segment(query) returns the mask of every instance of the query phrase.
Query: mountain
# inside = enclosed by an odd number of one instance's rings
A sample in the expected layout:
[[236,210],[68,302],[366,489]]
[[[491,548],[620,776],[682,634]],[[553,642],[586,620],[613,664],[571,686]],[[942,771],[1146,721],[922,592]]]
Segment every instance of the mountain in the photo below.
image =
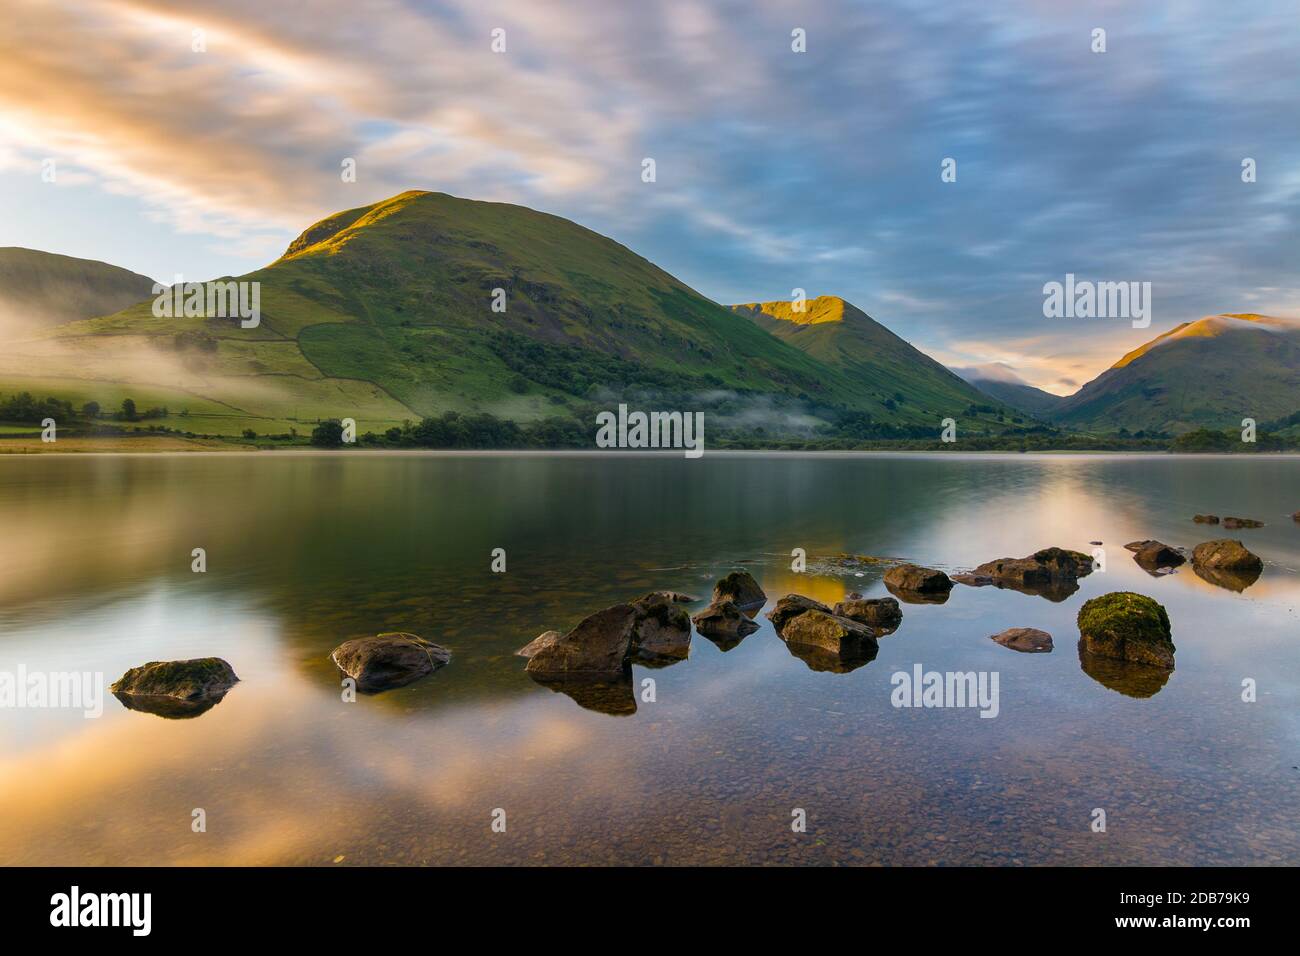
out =
[[1203,427],[1218,429],[1240,428],[1243,418],[1254,418],[1259,424],[1300,412],[1300,322],[1253,314],[1224,314],[1185,323],[1134,350],[1060,404],[1052,418],[1069,427],[1097,431],[1140,430],[1176,433]]
[[0,248],[0,335],[20,335],[61,323],[115,312],[132,304],[151,297],[154,280],[107,263],[16,247]]
[[1063,401],[1063,397],[1041,390],[1025,382],[1008,367],[1000,362],[985,365],[950,369],[956,374],[987,395],[1010,406],[1044,421],[1050,421],[1053,414]]
[[[790,300],[734,305],[730,308],[773,336],[800,349],[824,365],[842,372],[854,381],[873,414],[923,424],[935,424],[945,417],[961,418],[968,415],[969,406],[999,406],[997,402],[884,327],[855,306],[836,296],[822,296],[805,301],[803,311],[796,311]],[[994,413],[1012,414],[1011,409],[998,407]]]
[[[448,411],[485,412],[519,421],[578,418],[587,428],[593,403],[608,409],[622,399],[660,410],[724,409],[738,419],[815,424],[854,412],[869,412],[875,421],[922,421],[937,428],[939,410],[954,415],[982,397],[883,329],[876,337],[887,347],[884,361],[834,367],[711,301],[624,246],[570,221],[515,205],[465,200],[438,193],[413,191],[327,217],[304,231],[274,263],[234,281],[259,283],[261,315],[258,327],[243,329],[235,318],[155,318],[150,300],[98,318],[58,327],[0,358],[0,392],[27,389],[114,408],[127,393],[138,405],[185,410],[188,428],[197,432],[278,434],[322,418],[353,417],[362,432]],[[909,397],[895,410],[884,405],[896,390]]]

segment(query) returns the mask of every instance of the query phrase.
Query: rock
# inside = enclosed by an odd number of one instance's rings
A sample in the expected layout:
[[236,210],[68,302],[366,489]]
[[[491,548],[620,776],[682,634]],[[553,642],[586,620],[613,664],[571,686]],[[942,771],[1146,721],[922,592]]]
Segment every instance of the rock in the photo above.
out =
[[745,571],[733,571],[722,578],[715,584],[711,604],[719,604],[730,601],[743,610],[762,606],[768,598],[751,574]]
[[1293,521],[1300,522],[1300,510],[1292,514]]
[[890,569],[884,576],[884,584],[893,594],[943,596],[945,600],[953,585],[952,580],[942,571],[913,564],[903,564]]
[[1263,523],[1254,519],[1234,517],[1229,516],[1223,519],[1222,524],[1225,529],[1251,529],[1263,527]]
[[1244,547],[1240,541],[1231,539],[1219,539],[1201,543],[1194,548],[1192,558],[1193,568],[1197,576],[1216,586],[1240,593],[1256,582],[1262,572],[1262,560]]
[[1241,541],[1230,539],[1219,539],[1201,543],[1194,548],[1192,559],[1194,566],[1211,569],[1235,571],[1241,572],[1262,570],[1262,560],[1245,548]]
[[976,574],[969,572],[962,572],[951,576],[951,580],[957,583],[975,587],[980,587],[996,584],[995,579],[991,576],[983,574]]
[[832,613],[830,607],[812,599],[796,594],[789,594],[779,600],[766,616],[772,623],[779,635],[788,621],[799,615],[811,610],[818,610],[825,613]]
[[1138,552],[1152,545],[1157,545],[1161,543],[1153,539],[1145,539],[1126,543],[1123,548],[1132,552]]
[[1152,541],[1143,542],[1144,546],[1137,550],[1133,558],[1142,568],[1150,573],[1154,573],[1161,569],[1178,567],[1186,562],[1186,558],[1177,550],[1158,541]]
[[530,659],[541,650],[552,645],[562,636],[561,632],[554,630],[548,630],[516,652],[516,655]]
[[553,679],[605,680],[620,680],[630,669],[630,659],[633,652],[634,629],[640,620],[637,609],[632,604],[618,604],[593,613],[568,632],[537,650],[529,660],[526,669],[528,673]]
[[1172,669],[1174,665],[1175,646],[1172,642],[1170,623],[1166,610],[1151,598],[1131,592],[1112,592],[1085,602],[1079,612],[1077,620],[1081,636],[1080,645],[1086,652],[1095,656]]
[[835,605],[833,613],[866,624],[875,630],[878,636],[894,632],[902,622],[902,612],[897,600],[893,598],[864,599],[852,598]]
[[652,592],[631,603],[635,613],[635,621],[633,627],[633,646],[639,661],[650,666],[666,666],[688,657],[691,637],[691,619],[687,612],[672,601],[666,599],[663,592]]
[[845,617],[815,609],[811,609],[788,620],[779,635],[789,643],[793,643],[819,647],[838,653],[846,649],[857,648],[864,644],[874,644],[877,636],[871,627]]
[[215,706],[239,679],[228,662],[220,658],[210,657],[178,661],[152,662],[130,669],[109,687],[111,691],[126,708],[169,718],[186,718],[198,716]]
[[974,569],[973,575],[992,578],[994,585],[1044,597],[1058,603],[1078,590],[1077,579],[1091,573],[1094,567],[1091,555],[1051,546],[1024,558],[1003,558],[988,562]]
[[825,605],[804,596],[792,594],[781,599],[768,615],[781,638],[788,644],[820,649],[841,660],[854,660],[873,659],[876,652],[876,634],[872,628],[855,620],[835,614]]
[[991,636],[992,640],[1013,650],[1029,653],[1051,652],[1054,646],[1051,635],[1044,631],[1034,628],[1019,627],[1009,629]]
[[1193,521],[1197,523],[1219,524],[1220,520],[1219,516],[1210,514],[1198,514],[1194,516]]
[[407,632],[390,632],[374,636],[351,639],[341,644],[332,651],[330,657],[342,672],[355,680],[357,689],[364,693],[376,693],[406,685],[446,665],[451,657],[450,650]]
[[654,591],[648,593],[637,601],[644,601],[655,599],[665,601],[669,603],[682,603],[687,604],[696,603],[699,599],[695,597],[679,592],[668,590]]
[[706,637],[728,641],[734,640],[736,644],[747,635],[759,629],[759,625],[742,612],[733,602],[728,601],[720,604],[713,604],[696,614],[692,619],[698,631]]

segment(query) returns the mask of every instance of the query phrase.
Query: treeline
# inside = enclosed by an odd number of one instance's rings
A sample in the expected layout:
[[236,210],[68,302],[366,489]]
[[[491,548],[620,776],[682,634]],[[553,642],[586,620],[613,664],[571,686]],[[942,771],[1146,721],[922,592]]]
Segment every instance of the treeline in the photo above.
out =
[[1178,453],[1248,453],[1281,451],[1300,448],[1300,438],[1277,435],[1263,429],[1257,433],[1253,442],[1242,441],[1241,430],[1233,429],[1222,431],[1203,428],[1181,434],[1169,444],[1170,451]]
[[25,391],[6,399],[0,399],[0,421],[22,424],[40,424],[45,418],[51,418],[63,425],[80,420],[91,421],[103,418],[114,421],[136,421],[169,417],[170,411],[165,407],[152,407],[140,413],[133,399],[126,397],[116,413],[105,413],[97,402],[91,401],[84,403],[78,411],[71,402],[53,398],[38,400]]
[[[487,413],[462,414],[450,411],[436,417],[426,417],[419,422],[391,428],[380,434],[368,432],[358,437],[357,445],[373,447],[449,449],[542,449],[592,447],[595,428],[585,428],[575,419],[548,418],[522,425]],[[310,443],[316,447],[335,448],[344,446],[342,424],[338,419],[319,423],[311,432]]]

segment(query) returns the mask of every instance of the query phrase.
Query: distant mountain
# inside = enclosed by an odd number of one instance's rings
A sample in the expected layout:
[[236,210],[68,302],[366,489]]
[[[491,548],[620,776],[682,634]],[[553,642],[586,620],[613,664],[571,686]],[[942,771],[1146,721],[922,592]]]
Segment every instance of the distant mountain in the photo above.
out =
[[1059,404],[1053,419],[1069,427],[1106,432],[1152,430],[1175,433],[1203,427],[1219,429],[1240,428],[1244,417],[1262,423],[1300,412],[1300,322],[1252,314],[1224,314],[1185,323],[1125,355],[1109,369]]
[[1041,420],[1048,421],[1064,400],[1064,398],[1027,384],[1007,366],[999,362],[987,365],[950,369],[955,373],[989,396]]
[[800,349],[824,365],[847,374],[859,389],[863,401],[875,404],[871,411],[886,417],[898,417],[914,422],[933,424],[945,417],[962,417],[970,406],[996,405],[986,395],[840,297],[822,296],[805,301],[803,310],[797,312],[792,302],[785,300],[735,305],[731,308],[777,338]]
[[409,191],[377,203],[334,214],[306,229],[277,261],[237,280],[260,283],[261,324],[248,330],[229,318],[155,318],[150,300],[106,316],[57,328],[19,352],[0,356],[0,392],[29,387],[21,378],[39,371],[42,381],[63,383],[56,396],[114,407],[128,389],[138,404],[188,409],[194,431],[280,433],[298,423],[331,417],[355,417],[362,432],[445,412],[484,412],[518,421],[568,419],[597,402],[607,407],[621,400],[653,402],[648,409],[689,410],[720,401],[737,420],[762,423],[767,434],[795,418],[805,427],[863,411],[875,422],[920,423],[937,428],[939,420],[985,398],[854,309],[847,342],[864,352],[860,361],[828,362],[708,299],[624,246],[570,221],[515,205],[465,200],[438,193]]
[[107,263],[17,247],[0,248],[0,334],[22,334],[66,322],[112,313],[151,296],[154,280]]

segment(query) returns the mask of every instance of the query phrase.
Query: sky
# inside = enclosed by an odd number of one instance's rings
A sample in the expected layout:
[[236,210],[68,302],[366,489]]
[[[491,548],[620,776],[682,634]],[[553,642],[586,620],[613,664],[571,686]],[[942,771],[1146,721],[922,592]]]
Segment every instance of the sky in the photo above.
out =
[[[1064,2],[1060,0],[817,2],[386,0],[317,0],[309,5],[246,0],[3,0],[0,67],[0,242],[110,262],[167,281],[242,274],[276,259],[295,236],[323,216],[416,188],[521,204],[571,218],[621,242],[720,303],[838,294],[951,367],[986,366],[1067,395],[1131,349],[1182,322],[1228,311],[1300,316],[1300,2]],[[1151,282],[1151,327],[1138,330],[1128,318],[1045,318],[1043,285],[1069,275],[1093,282]],[[1254,159],[1255,182],[1242,182],[1244,159]],[[642,180],[644,159],[655,159],[655,181]],[[340,176],[346,159],[355,160],[356,182]],[[944,160],[956,160],[955,181],[942,179]],[[504,52],[493,50],[493,30],[504,31]]]

